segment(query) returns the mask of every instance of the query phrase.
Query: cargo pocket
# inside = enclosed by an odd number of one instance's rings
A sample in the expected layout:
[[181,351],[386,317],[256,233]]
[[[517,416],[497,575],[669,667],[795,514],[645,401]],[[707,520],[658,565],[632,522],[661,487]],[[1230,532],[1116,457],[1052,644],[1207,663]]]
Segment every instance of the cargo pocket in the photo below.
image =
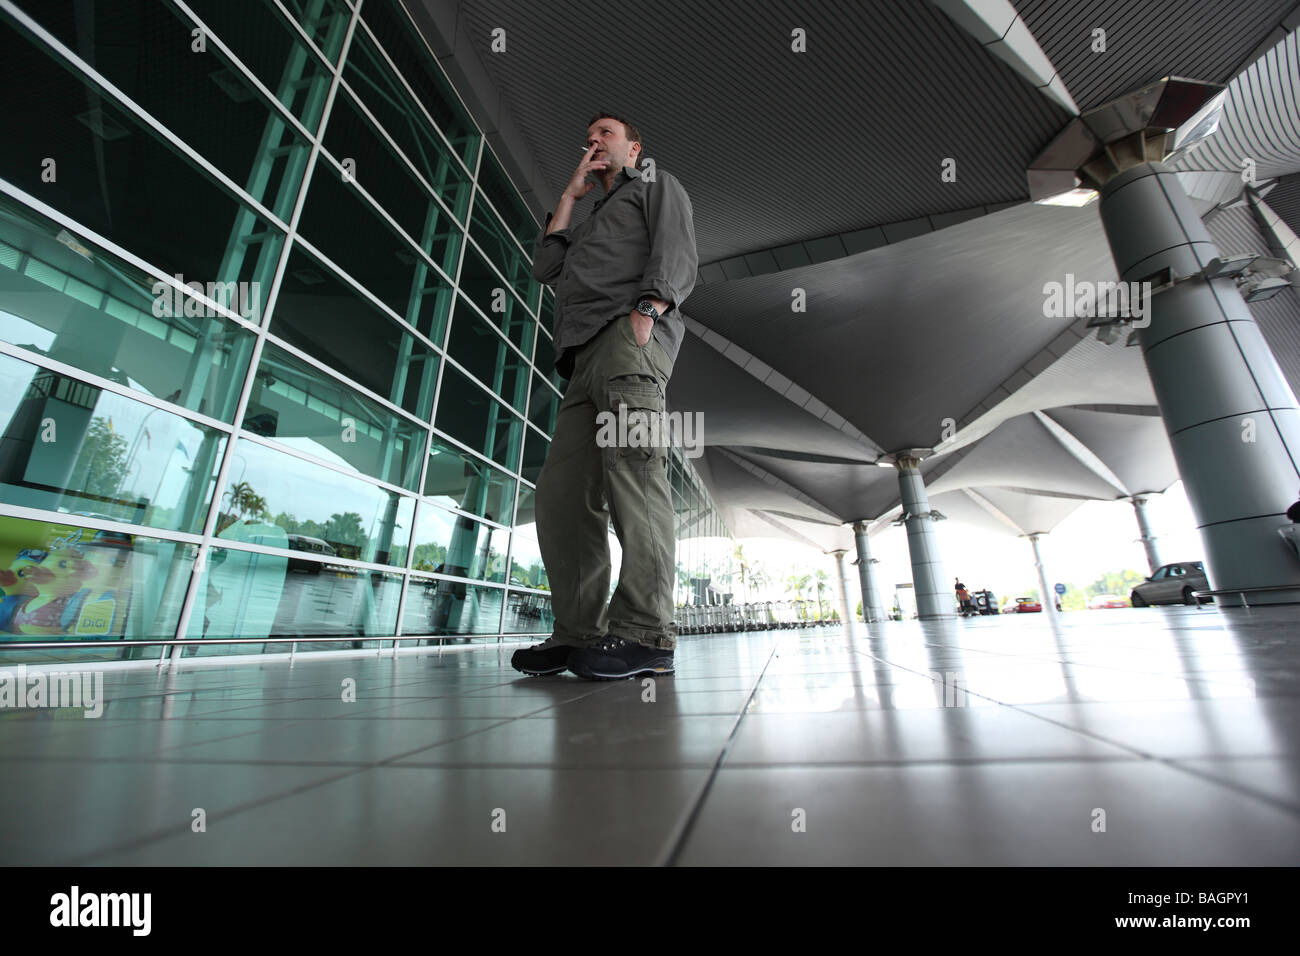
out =
[[652,463],[666,462],[668,440],[664,395],[660,384],[646,376],[630,376],[611,379],[608,386],[609,407],[611,414],[612,434],[607,432],[603,452],[609,465],[616,468],[641,468]]

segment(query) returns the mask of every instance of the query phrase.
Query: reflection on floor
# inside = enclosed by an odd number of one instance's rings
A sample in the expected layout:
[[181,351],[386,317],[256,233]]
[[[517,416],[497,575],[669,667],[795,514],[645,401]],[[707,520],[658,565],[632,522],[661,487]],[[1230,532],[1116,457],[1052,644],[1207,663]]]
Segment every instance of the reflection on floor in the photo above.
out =
[[[525,679],[508,667],[512,644],[415,655],[183,667],[179,672],[106,671],[104,716],[85,720],[78,712],[0,709],[0,864],[658,864],[871,864],[1296,865],[1300,860],[1300,618],[1295,607],[1246,610],[1178,607],[1067,613],[1056,628],[1047,616],[861,626],[851,640],[838,631],[783,631],[683,638],[677,653],[678,675],[649,682],[588,683],[571,676]],[[348,679],[355,680],[356,701],[342,699]]]

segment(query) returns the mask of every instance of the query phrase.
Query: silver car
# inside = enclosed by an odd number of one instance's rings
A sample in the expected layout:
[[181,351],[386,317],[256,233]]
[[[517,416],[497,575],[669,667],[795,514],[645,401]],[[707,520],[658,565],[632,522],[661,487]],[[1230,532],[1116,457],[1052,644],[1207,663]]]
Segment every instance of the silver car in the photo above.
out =
[[1196,603],[1193,591],[1208,590],[1209,586],[1202,561],[1169,564],[1161,567],[1151,577],[1131,590],[1131,603],[1134,608],[1144,607],[1149,605],[1182,603],[1190,605]]

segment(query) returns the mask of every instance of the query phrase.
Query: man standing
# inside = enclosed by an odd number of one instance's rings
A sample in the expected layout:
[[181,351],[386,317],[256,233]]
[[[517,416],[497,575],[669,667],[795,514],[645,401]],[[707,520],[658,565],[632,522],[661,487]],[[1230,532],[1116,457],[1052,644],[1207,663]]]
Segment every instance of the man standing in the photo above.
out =
[[[535,245],[533,276],[556,288],[555,327],[556,368],[569,382],[558,410],[554,437],[536,489],[536,519],[541,553],[550,580],[555,626],[549,640],[513,655],[512,666],[533,676],[569,670],[586,679],[617,679],[644,673],[672,673],[676,634],[673,595],[675,572],[674,518],[668,481],[666,437],[653,444],[634,429],[601,427],[617,421],[663,419],[666,388],[685,329],[679,310],[695,284],[698,265],[690,201],[678,180],[652,165],[640,172],[644,149],[639,131],[624,118],[602,112],[588,126],[585,152]],[[622,548],[622,564],[616,591],[606,607],[611,572],[607,530],[611,519]],[[575,205],[596,187],[586,177],[596,177],[605,191],[582,224],[570,227]]]

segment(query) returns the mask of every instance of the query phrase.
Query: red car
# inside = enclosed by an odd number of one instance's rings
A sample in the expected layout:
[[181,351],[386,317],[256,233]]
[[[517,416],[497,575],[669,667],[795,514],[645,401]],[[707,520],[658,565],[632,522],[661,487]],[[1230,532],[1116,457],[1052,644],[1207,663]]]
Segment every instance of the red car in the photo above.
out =
[[1039,602],[1027,597],[1015,598],[1015,604],[1006,608],[1002,613],[1025,613],[1042,612],[1042,606]]

